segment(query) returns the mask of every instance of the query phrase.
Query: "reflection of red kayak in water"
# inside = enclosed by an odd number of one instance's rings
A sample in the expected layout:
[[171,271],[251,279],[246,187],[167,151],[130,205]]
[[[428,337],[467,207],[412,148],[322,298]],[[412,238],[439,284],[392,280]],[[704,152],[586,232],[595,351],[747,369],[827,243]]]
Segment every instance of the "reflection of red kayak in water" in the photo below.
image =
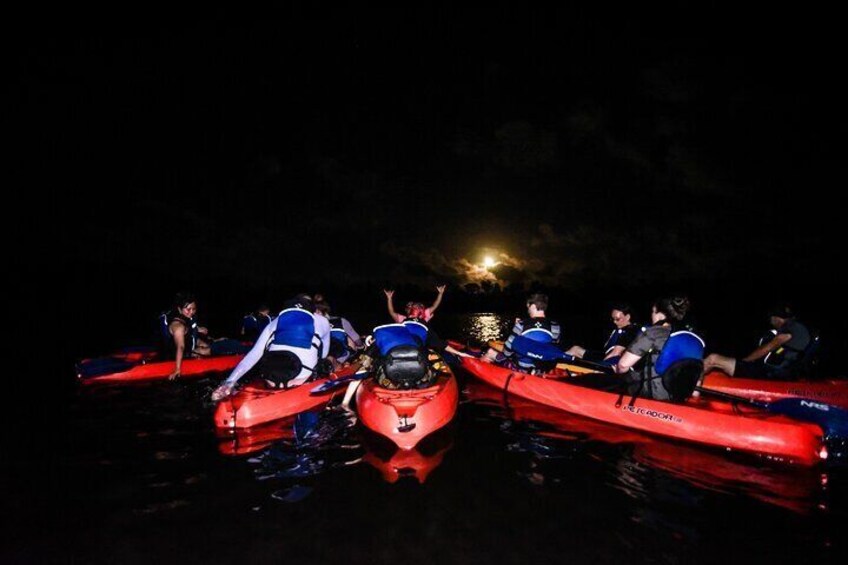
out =
[[252,454],[263,450],[276,441],[294,438],[294,416],[246,429],[218,429],[217,431],[220,441],[218,445],[220,454],[230,456],[240,456]]
[[[402,478],[412,478],[421,483],[425,482],[434,469],[440,465],[445,455],[453,446],[453,439],[450,433],[443,429],[445,433],[437,432],[412,449],[408,450],[401,449],[384,438],[365,429],[366,437],[362,438],[361,443],[365,450],[361,460],[378,470],[385,481],[393,484]],[[218,430],[220,454],[228,456],[244,456],[256,454],[270,447],[274,443],[285,440],[291,443],[291,452],[296,455],[298,448],[298,437],[303,435],[303,430],[298,431],[298,417],[291,416],[280,420],[246,429]],[[334,438],[330,438],[327,447],[332,450]],[[306,426],[315,425],[315,420],[307,421]],[[314,416],[319,420],[325,412]],[[359,457],[358,453],[352,452],[354,456]]]
[[353,375],[359,367],[358,362],[342,368],[328,377],[309,382],[289,389],[270,389],[263,383],[249,383],[231,396],[219,402],[214,417],[215,426],[219,429],[243,429],[279,419],[324,405],[332,399],[335,394],[344,394],[344,387],[320,393],[312,393],[313,389],[327,382]]
[[392,390],[381,387],[372,379],[363,382],[357,391],[356,404],[359,418],[366,427],[388,438],[403,450],[411,449],[425,437],[449,423],[455,415],[458,404],[458,388],[456,379],[448,366],[439,359],[435,364],[435,368],[439,373],[433,386],[421,389],[401,390]]
[[576,385],[583,377],[568,378],[558,372],[544,377],[531,375],[469,358],[462,358],[463,367],[483,381],[501,390],[505,389],[514,394],[556,408],[616,425],[678,439],[719,447],[764,455],[774,459],[813,466],[826,456],[821,429],[818,425],[801,422],[757,408],[692,398],[684,403],[672,403],[639,398],[631,405],[627,397],[620,403],[618,394]]
[[848,379],[813,381],[787,381],[733,378],[721,372],[715,371],[705,375],[702,387],[747,398],[769,402],[785,398],[804,398],[848,409]]
[[[154,357],[139,353],[126,358],[111,357],[88,359],[77,364],[76,371],[79,381],[84,384],[101,383],[123,383],[165,379],[174,371],[175,363],[173,359],[162,361],[156,361]],[[244,355],[223,355],[218,356],[191,358],[182,360],[180,379],[202,376],[207,373],[227,371],[233,369]]]
[[800,512],[812,511],[818,503],[822,475],[814,470],[798,468],[790,469],[780,466],[751,465],[705,450],[664,440],[645,434],[602,423],[530,401],[476,382],[469,382],[465,389],[470,400],[475,403],[490,405],[503,412],[509,420],[541,423],[546,426],[533,431],[534,435],[564,441],[600,441],[610,444],[625,444],[633,446],[631,455],[634,460],[700,487],[721,492],[739,492],[765,502]]
[[392,444],[388,453],[379,448],[374,442],[365,441],[367,450],[362,460],[378,470],[385,481],[393,484],[404,478],[412,478],[423,484],[429,476],[442,462],[446,453],[453,447],[453,440],[450,434],[437,432],[412,449],[399,449]]

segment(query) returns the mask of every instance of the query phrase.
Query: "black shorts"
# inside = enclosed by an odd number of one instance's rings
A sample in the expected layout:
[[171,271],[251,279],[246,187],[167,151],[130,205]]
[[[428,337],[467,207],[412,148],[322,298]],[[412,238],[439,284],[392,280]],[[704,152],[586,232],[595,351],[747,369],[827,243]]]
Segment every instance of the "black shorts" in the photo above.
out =
[[733,377],[742,378],[776,380],[792,380],[792,374],[787,370],[769,366],[760,361],[750,362],[742,360],[737,360]]
[[601,363],[604,361],[606,353],[602,351],[596,350],[586,350],[582,358],[583,360],[592,362],[597,363]]

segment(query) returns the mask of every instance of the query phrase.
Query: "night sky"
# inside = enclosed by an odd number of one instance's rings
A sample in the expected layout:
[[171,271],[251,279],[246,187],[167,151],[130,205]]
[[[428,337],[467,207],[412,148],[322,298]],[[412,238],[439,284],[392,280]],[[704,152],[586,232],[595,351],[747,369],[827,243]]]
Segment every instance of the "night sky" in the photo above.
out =
[[[647,295],[672,288],[745,302],[749,296],[786,297],[821,312],[846,281],[835,271],[842,258],[843,177],[837,174],[837,153],[844,148],[841,34],[826,14],[684,12],[591,19],[566,13],[491,8],[474,14],[438,9],[379,14],[351,11],[243,25],[216,23],[40,29],[19,42],[14,108],[19,119],[23,193],[53,236],[51,245],[33,244],[31,257],[50,274],[72,314],[121,294],[159,304],[184,287],[210,298],[228,296],[240,310],[259,297],[276,301],[291,289],[378,289],[386,285],[426,289],[446,281],[454,292],[538,287],[572,295]],[[486,253],[501,263],[490,271],[478,267]],[[23,213],[23,230],[33,217]]]

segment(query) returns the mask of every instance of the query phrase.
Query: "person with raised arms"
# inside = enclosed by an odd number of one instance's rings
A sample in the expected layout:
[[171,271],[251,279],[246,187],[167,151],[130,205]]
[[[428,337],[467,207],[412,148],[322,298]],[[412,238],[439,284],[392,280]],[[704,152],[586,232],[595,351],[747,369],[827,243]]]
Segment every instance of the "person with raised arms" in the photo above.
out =
[[393,303],[394,290],[385,290],[383,291],[386,296],[388,313],[393,321],[397,323],[401,323],[407,319],[419,319],[427,323],[429,323],[437,309],[441,304],[446,287],[445,285],[436,286],[437,292],[437,296],[432,305],[426,308],[423,303],[410,301],[405,306],[404,314],[400,314],[395,311]]

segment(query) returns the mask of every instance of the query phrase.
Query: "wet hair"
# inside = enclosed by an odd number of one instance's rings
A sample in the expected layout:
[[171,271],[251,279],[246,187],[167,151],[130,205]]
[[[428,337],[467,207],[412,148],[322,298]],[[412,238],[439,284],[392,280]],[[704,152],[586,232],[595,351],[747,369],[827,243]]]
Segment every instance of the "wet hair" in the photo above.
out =
[[536,306],[537,309],[541,311],[545,311],[548,305],[548,297],[546,294],[538,293],[534,293],[527,298],[526,303],[528,307],[532,304]]
[[425,316],[425,312],[426,308],[423,303],[419,302],[408,302],[405,307],[405,312],[407,317],[412,318],[422,318]]
[[615,310],[622,312],[622,314],[628,316],[632,316],[632,309],[629,303],[617,302],[619,303],[613,303],[610,308],[610,311]]
[[794,309],[788,303],[783,302],[775,304],[770,308],[768,312],[770,316],[777,317],[785,319],[794,318],[795,314]]
[[690,302],[688,298],[684,296],[675,296],[673,297],[661,298],[655,301],[653,305],[657,311],[664,314],[669,321],[678,322],[685,318],[690,308]]
[[327,301],[323,301],[315,303],[315,310],[321,313],[326,316],[330,315],[331,309],[330,305]]
[[173,304],[176,309],[181,309],[186,307],[190,304],[196,302],[196,298],[192,293],[186,292],[178,292],[175,297]]
[[311,296],[305,293],[300,293],[285,302],[285,308],[301,308],[311,312],[315,312],[315,306]]

